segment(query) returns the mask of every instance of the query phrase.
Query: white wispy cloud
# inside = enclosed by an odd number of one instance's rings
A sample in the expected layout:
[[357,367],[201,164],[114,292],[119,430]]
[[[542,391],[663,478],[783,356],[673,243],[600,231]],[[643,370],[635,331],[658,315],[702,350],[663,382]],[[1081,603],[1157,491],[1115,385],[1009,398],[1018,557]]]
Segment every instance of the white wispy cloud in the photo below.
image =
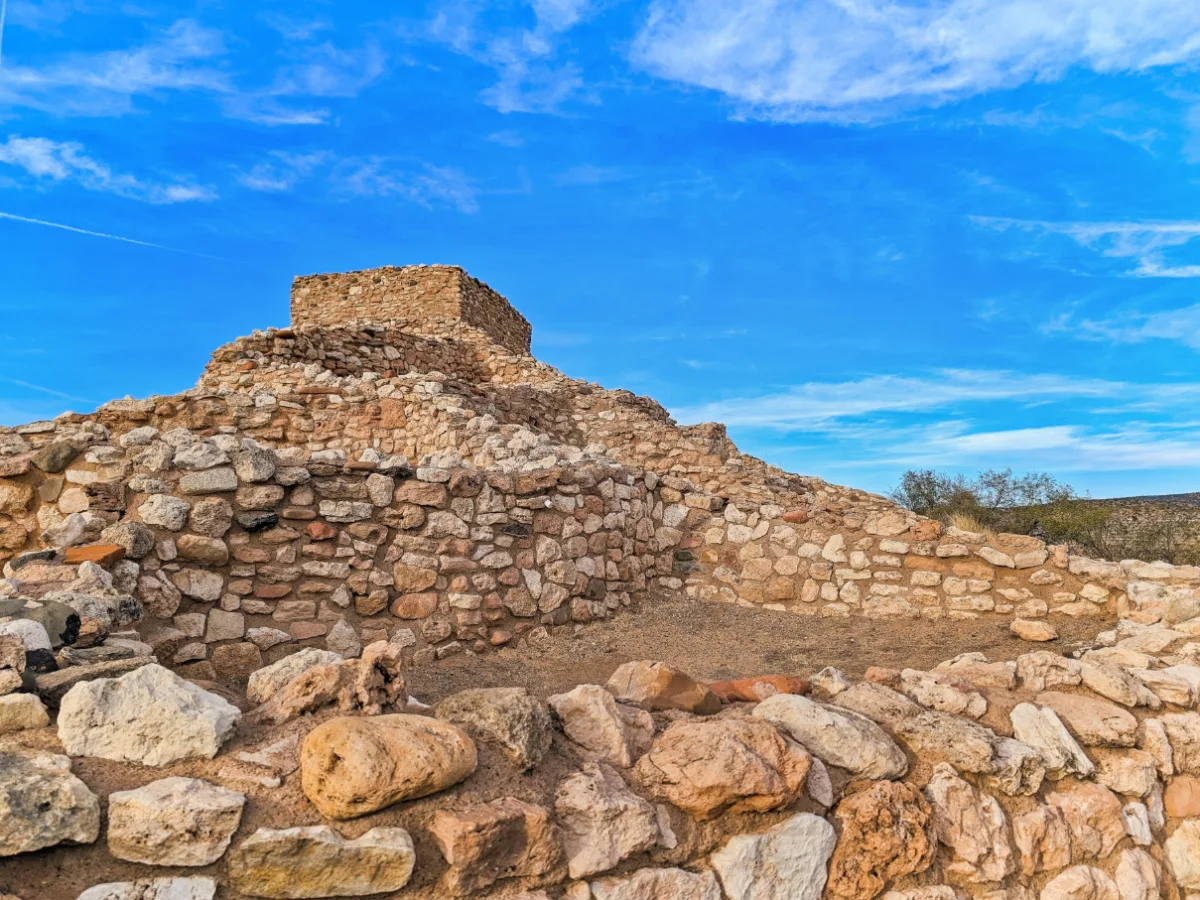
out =
[[272,159],[257,164],[247,172],[240,173],[237,177],[240,184],[253,190],[267,192],[283,192],[291,190],[302,181],[308,178],[321,166],[330,161],[331,153],[320,151],[303,154],[290,153],[285,151],[273,151],[270,155]]
[[373,158],[365,160],[344,160],[334,175],[335,184],[341,190],[357,195],[386,197],[396,196],[426,207],[451,206],[465,213],[476,213],[479,208],[477,187],[467,175],[457,168],[437,166],[425,162],[415,168],[382,158]]
[[497,28],[481,21],[484,6],[472,0],[457,0],[444,6],[428,28],[429,36],[495,70],[498,81],[482,93],[483,100],[501,112],[554,112],[583,89],[584,83],[580,70],[573,62],[559,62],[559,47],[566,34],[601,8],[604,0],[525,0],[533,15],[534,23],[530,28]]
[[[841,420],[876,414],[928,412],[968,403],[1014,401],[1030,403],[1057,399],[1130,397],[1131,386],[1125,383],[1052,374],[1028,374],[999,370],[942,369],[922,376],[880,375],[844,382],[811,382],[755,397],[741,397],[675,410],[682,422],[719,421],[732,425],[777,429],[786,431],[828,426]],[[1200,386],[1192,387],[1200,397]]]
[[972,216],[971,220],[977,224],[1000,231],[1015,230],[1036,234],[1066,236],[1082,247],[1093,250],[1108,258],[1132,260],[1136,265],[1124,274],[1140,277],[1169,278],[1200,278],[1200,264],[1169,262],[1165,251],[1186,246],[1200,237],[1200,221],[1120,221],[1098,222],[1059,222],[978,216]]
[[0,71],[0,105],[26,106],[62,115],[120,115],[132,110],[134,97],[165,91],[201,91],[220,94],[234,92],[234,87],[227,73],[215,62],[226,54],[223,34],[186,18],[176,22],[150,41],[133,48],[89,54],[72,54],[39,68],[6,65]]
[[1200,303],[1184,307],[1147,313],[1134,311],[1098,319],[1065,317],[1053,320],[1043,328],[1048,333],[1066,333],[1081,339],[1124,344],[1136,344],[1154,340],[1163,340],[1181,343],[1193,349],[1200,350]]
[[933,106],[990,91],[1061,78],[1074,67],[1101,73],[1137,71],[1195,61],[1200,55],[1200,18],[1192,4],[1169,0],[947,0],[935,3],[906,3],[884,0],[656,0],[632,47],[634,63],[663,78],[721,92],[736,102],[744,114],[784,120],[869,121],[918,106]]
[[977,431],[967,422],[947,422],[936,428],[874,428],[861,435],[871,464],[889,464],[913,467],[1013,467],[1026,470],[1073,471],[1125,471],[1167,468],[1190,468],[1200,465],[1200,429],[1139,424],[1104,427],[1069,425]]
[[149,182],[128,174],[115,173],[110,166],[88,155],[81,144],[74,142],[59,142],[44,138],[27,138],[11,135],[0,146],[0,165],[7,165],[25,171],[36,183],[71,181],[88,190],[102,192],[156,204],[168,204],[193,201],[215,200],[216,194],[212,188],[183,181],[169,183]]
[[314,44],[305,42],[321,31],[316,23],[289,23],[283,19],[273,20],[287,42],[282,53],[287,61],[278,67],[265,85],[248,85],[234,74],[229,43],[222,32],[190,19],[181,19],[138,46],[95,53],[74,53],[38,66],[6,64],[0,71],[0,106],[30,107],[62,116],[118,116],[134,111],[138,98],[153,97],[159,99],[171,93],[190,92],[212,96],[226,117],[270,126],[323,124],[331,119],[330,109],[311,103],[317,98],[350,98],[380,78],[387,69],[387,56],[376,42],[369,40],[360,48],[342,48],[330,41]]
[[[810,382],[763,395],[735,398],[672,411],[680,422],[720,421],[736,430],[755,434],[772,446],[797,434],[808,438],[811,446],[805,453],[834,453],[833,468],[974,466],[1063,471],[1127,470],[1197,466],[1200,456],[1200,382],[1138,383],[1064,375],[957,369],[910,375],[880,375],[839,382]],[[1058,422],[1025,426],[1021,420],[1045,419],[1049,408]]]

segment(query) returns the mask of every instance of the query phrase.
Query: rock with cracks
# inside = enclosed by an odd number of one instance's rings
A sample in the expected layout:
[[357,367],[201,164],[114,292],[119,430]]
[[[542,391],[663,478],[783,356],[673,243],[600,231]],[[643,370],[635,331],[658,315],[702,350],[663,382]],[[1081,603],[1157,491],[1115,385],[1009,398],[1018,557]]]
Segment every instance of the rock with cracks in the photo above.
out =
[[115,679],[103,678],[77,684],[63,697],[58,718],[58,734],[69,756],[94,756],[116,761],[135,762],[150,766],[164,766],[184,759],[213,758],[233,732],[242,714],[234,705],[157,665],[146,665]]
[[819,900],[825,887],[826,867],[837,840],[833,827],[821,817],[801,812],[760,834],[734,836],[710,858],[728,900]]
[[300,750],[301,785],[307,797],[325,817],[347,819],[362,816],[404,800],[419,798],[446,789],[474,773],[477,762],[476,749],[470,738],[456,726],[426,717],[400,714],[366,718],[338,717],[322,724],[306,735]]
[[413,844],[408,832],[399,827],[376,827],[354,840],[345,839],[327,826],[310,826],[277,830],[260,829],[232,850],[228,859],[229,876],[233,887],[245,895],[273,900],[305,900],[309,898],[356,897],[390,893],[400,890],[410,881],[415,863]]
[[108,800],[109,820],[107,835],[108,850],[115,858],[151,865],[176,866],[203,866],[215,862],[224,854],[240,822],[246,799],[244,794],[195,778],[171,777],[153,782],[135,790],[111,793]]

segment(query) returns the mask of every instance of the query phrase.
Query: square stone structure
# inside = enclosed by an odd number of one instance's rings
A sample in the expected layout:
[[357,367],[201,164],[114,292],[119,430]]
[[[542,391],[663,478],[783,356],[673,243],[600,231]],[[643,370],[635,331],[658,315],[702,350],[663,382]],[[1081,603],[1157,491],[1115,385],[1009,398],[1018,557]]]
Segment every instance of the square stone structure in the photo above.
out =
[[485,332],[493,342],[518,355],[530,355],[531,325],[502,295],[457,266],[415,265],[295,277],[291,292],[291,320],[293,326],[310,325],[335,328],[353,320],[384,323],[397,322],[418,333],[446,336],[457,322]]

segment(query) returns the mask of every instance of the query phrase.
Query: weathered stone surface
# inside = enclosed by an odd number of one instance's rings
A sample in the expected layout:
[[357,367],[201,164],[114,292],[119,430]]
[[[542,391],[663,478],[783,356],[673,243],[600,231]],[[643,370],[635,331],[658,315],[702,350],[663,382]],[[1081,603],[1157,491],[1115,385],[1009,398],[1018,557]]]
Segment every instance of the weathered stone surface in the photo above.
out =
[[76,900],[215,900],[217,885],[214,879],[206,877],[176,877],[170,878],[142,879],[132,882],[115,882],[96,885],[82,892]]
[[1122,803],[1118,797],[1102,785],[1087,783],[1080,783],[1046,795],[1046,802],[1060,811],[1071,833],[1072,858],[1077,861],[1093,858],[1103,859],[1109,855],[1127,833],[1122,816]]
[[1051,708],[1041,708],[1029,703],[1017,704],[1010,713],[1010,719],[1017,739],[1037,749],[1046,765],[1048,776],[1056,780],[1070,773],[1088,777],[1096,770],[1094,765]]
[[239,451],[233,455],[233,466],[238,478],[242,481],[252,483],[258,483],[267,481],[275,474],[276,468],[275,454],[271,450],[264,448],[252,448]]
[[1178,776],[1170,779],[1164,793],[1163,798],[1166,814],[1172,818],[1187,818],[1200,817],[1200,778],[1189,776]]
[[1075,866],[1064,871],[1047,883],[1040,893],[1040,900],[1125,900],[1120,897],[1116,884],[1106,873],[1099,869],[1088,866]]
[[1181,887],[1191,890],[1200,890],[1200,817],[1184,820],[1163,845],[1172,873]]
[[952,860],[944,866],[945,871],[972,883],[998,882],[1007,877],[1015,868],[1012,847],[1009,840],[1007,820],[1002,809],[995,799],[979,791],[958,776],[949,764],[940,763],[935,766],[933,774],[924,792],[932,808],[937,837],[952,853]]
[[478,760],[473,742],[459,727],[421,716],[396,714],[367,719],[343,717],[324,722],[305,737],[301,749],[301,782],[305,794],[324,816],[341,820],[361,816],[403,800],[419,798],[445,789],[473,774]]
[[894,879],[924,871],[933,863],[937,847],[931,810],[928,803],[918,790],[909,784],[894,782],[878,782],[864,790],[846,797],[838,804],[835,813],[841,827],[829,872],[828,893],[833,896],[866,900],[877,895]]
[[255,715],[280,723],[334,703],[344,713],[360,711],[367,715],[377,715],[385,708],[403,704],[406,694],[403,673],[403,646],[386,641],[375,641],[364,650],[360,659],[340,659],[333,663],[319,664],[306,669],[283,686]]
[[1150,754],[1142,750],[1124,749],[1120,750],[1106,749],[1093,750],[1097,766],[1095,774],[1096,781],[1118,794],[1145,797],[1158,787],[1158,775],[1154,759]]
[[555,795],[555,813],[562,831],[570,878],[581,878],[611,869],[629,856],[652,848],[658,841],[659,831],[655,808],[631,791],[617,772],[607,764],[591,762],[584,765],[582,770],[560,782]]
[[1138,849],[1127,849],[1122,852],[1116,873],[1115,880],[1121,900],[1160,900],[1162,881],[1159,863],[1145,851]]
[[1160,716],[1160,720],[1169,739],[1172,750],[1174,767],[1177,772],[1181,774],[1200,776],[1200,713],[1170,713]]
[[190,505],[185,501],[167,494],[155,494],[146,499],[137,509],[143,523],[150,526],[162,527],[175,532],[181,531],[186,524]]
[[1021,872],[1028,877],[1042,871],[1057,871],[1071,863],[1070,830],[1062,813],[1056,806],[1039,805],[1032,810],[1015,816],[1013,820],[1013,837],[1019,851]]
[[590,887],[592,900],[722,900],[722,892],[716,877],[712,872],[691,873],[678,868],[645,868],[627,876],[604,878],[591,882]]
[[180,556],[185,559],[203,563],[210,566],[219,567],[225,565],[229,559],[229,550],[225,543],[218,538],[191,534],[180,535],[176,542],[177,549]]
[[805,694],[810,686],[805,680],[789,676],[777,675],[764,675],[743,678],[727,681],[710,683],[708,687],[724,702],[733,702],[737,701],[757,703],[777,694]]
[[235,728],[241,716],[238,709],[220,697],[206,691],[156,664],[147,665],[121,676],[78,683],[62,698],[58,720],[58,734],[69,756],[95,756],[117,761],[137,762],[149,766],[163,766],[182,759],[214,757]]
[[912,669],[906,669],[901,672],[900,689],[914,701],[929,709],[955,715],[978,719],[987,711],[987,701],[968,683],[942,673],[923,672]]
[[531,769],[539,763],[550,748],[552,736],[550,715],[545,705],[523,688],[475,688],[461,691],[444,699],[435,706],[434,713],[437,718],[457,725],[475,739],[497,744],[508,758],[521,769]]
[[653,710],[678,709],[702,715],[712,714],[720,710],[720,699],[705,685],[701,684],[683,672],[660,662],[634,661],[622,665],[611,676],[606,687],[618,701]]
[[42,701],[36,696],[29,694],[9,694],[0,697],[0,735],[36,728],[46,727],[51,723]]
[[598,685],[580,685],[566,693],[550,696],[548,703],[560,721],[567,737],[598,758],[617,766],[628,768],[650,747],[654,729],[653,721],[649,713],[636,707],[617,703],[608,691]]
[[774,826],[762,834],[733,836],[721,849],[712,854],[711,863],[729,900],[819,900],[826,882],[826,867],[837,840],[833,827],[820,817],[802,812]]
[[753,711],[753,716],[766,720],[793,738],[825,763],[845,769],[855,775],[871,779],[901,778],[908,770],[907,760],[903,752],[879,726],[865,717],[850,711],[820,704],[797,695],[779,694],[762,701]]
[[303,648],[251,674],[247,686],[247,699],[253,704],[262,704],[267,702],[296,677],[314,666],[340,662],[342,658],[339,654],[326,650],[315,648]]
[[921,757],[947,761],[961,771],[984,774],[992,773],[994,767],[995,735],[987,728],[959,717],[933,711],[924,711],[918,715],[899,721],[894,728],[897,737]]
[[123,547],[127,558],[138,560],[143,558],[153,551],[155,543],[155,536],[153,531],[142,523],[130,521],[123,521],[105,528],[101,533],[101,539]]
[[153,664],[157,661],[154,657],[137,656],[133,657],[83,665],[75,665],[38,676],[36,682],[38,693],[49,706],[57,707],[61,702],[63,697],[77,684],[104,678],[116,678],[141,667]]
[[79,778],[71,774],[71,762],[67,757],[54,754],[32,752],[24,753],[0,751],[0,857],[30,852],[62,843],[91,844],[98,838],[100,826],[100,807],[98,799]]
[[410,881],[415,863],[413,844],[408,832],[399,827],[376,827],[354,840],[347,840],[327,826],[310,826],[278,830],[260,829],[231,851],[228,858],[230,881],[237,890],[246,895],[281,900],[297,898],[358,897],[398,891]]
[[562,849],[548,810],[510,797],[484,804],[479,804],[457,812],[441,809],[435,813],[429,832],[449,865],[443,879],[448,889],[456,894],[477,891],[502,879],[545,875],[561,865]]
[[665,800],[702,820],[726,812],[764,811],[789,805],[800,796],[812,759],[801,746],[785,738],[771,725],[763,720],[724,720],[675,722],[657,737],[652,748],[634,767],[635,778],[646,793],[657,799]]
[[178,866],[203,866],[214,862],[224,854],[239,824],[246,799],[245,795],[195,778],[171,777],[153,782],[135,790],[111,793],[108,800],[109,821],[107,835],[109,852],[116,858],[151,865]]
[[1051,708],[1065,724],[1070,732],[1085,746],[1135,746],[1137,737],[1137,719],[1125,710],[1108,701],[1076,694],[1048,691],[1037,695],[1037,705]]
[[1042,620],[1016,619],[1010,625],[1010,631],[1015,635],[1023,640],[1034,642],[1043,642],[1055,640],[1059,637],[1057,631],[1051,623]]

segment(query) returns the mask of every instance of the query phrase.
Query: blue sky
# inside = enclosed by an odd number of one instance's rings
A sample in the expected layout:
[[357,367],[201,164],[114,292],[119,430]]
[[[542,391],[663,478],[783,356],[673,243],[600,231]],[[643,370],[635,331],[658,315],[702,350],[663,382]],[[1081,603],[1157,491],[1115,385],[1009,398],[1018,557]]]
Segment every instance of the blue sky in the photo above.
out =
[[572,375],[655,396],[683,421],[724,420],[741,447],[795,471],[876,490],[891,488],[906,467],[1047,469],[1098,496],[1200,490],[1200,5],[1182,0],[493,0],[396,3],[6,0],[0,73],[0,423],[14,424],[122,396],[175,392],[193,384],[213,348],[254,328],[286,324],[288,285],[295,274],[417,262],[459,263],[510,297],[534,324],[535,354]]

